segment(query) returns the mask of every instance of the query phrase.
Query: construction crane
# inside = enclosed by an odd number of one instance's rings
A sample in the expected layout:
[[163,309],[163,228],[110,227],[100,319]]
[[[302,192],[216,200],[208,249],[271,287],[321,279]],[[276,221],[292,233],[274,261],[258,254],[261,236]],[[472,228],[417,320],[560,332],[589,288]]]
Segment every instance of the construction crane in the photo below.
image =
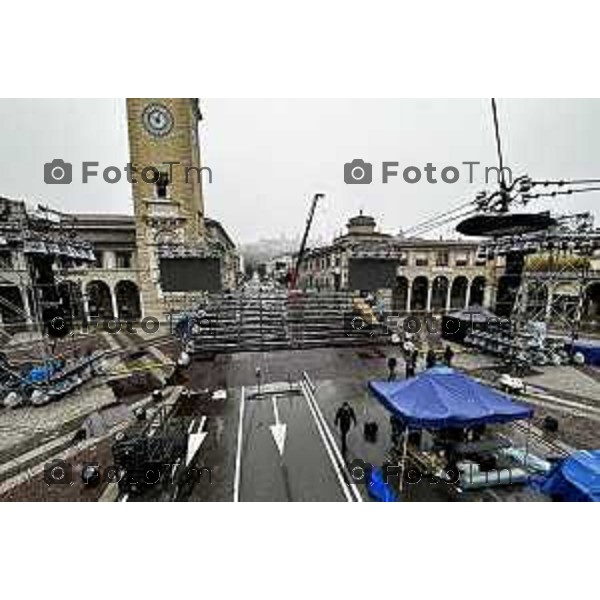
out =
[[309,235],[318,201],[324,198],[324,194],[318,192],[313,198],[310,208],[305,228],[294,268],[290,280],[290,289],[296,289],[300,267],[305,254],[307,241]]

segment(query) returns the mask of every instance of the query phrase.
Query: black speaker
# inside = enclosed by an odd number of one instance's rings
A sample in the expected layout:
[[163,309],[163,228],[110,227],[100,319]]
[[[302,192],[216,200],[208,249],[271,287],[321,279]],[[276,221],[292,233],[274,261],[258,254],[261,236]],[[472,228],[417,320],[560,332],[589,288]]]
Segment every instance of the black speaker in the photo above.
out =
[[377,438],[378,426],[376,422],[366,422],[364,425],[364,436],[365,440],[371,442],[375,442]]

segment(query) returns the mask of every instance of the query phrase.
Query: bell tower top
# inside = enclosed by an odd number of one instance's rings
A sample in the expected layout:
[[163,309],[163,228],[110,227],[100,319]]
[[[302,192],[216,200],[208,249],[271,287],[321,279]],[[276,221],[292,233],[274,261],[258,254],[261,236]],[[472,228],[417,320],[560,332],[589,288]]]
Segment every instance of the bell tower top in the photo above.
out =
[[201,178],[201,161],[198,136],[198,123],[201,118],[198,99],[182,98],[128,98],[127,103],[130,161],[134,170],[131,175],[133,199],[138,241],[150,245],[156,245],[161,243],[195,245],[203,241],[204,235],[204,209]]

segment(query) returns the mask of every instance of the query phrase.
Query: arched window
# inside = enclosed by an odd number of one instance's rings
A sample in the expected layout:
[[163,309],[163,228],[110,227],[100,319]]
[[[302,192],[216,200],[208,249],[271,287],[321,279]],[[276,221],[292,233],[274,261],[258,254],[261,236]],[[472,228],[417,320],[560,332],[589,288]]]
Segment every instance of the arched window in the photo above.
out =
[[431,309],[435,312],[441,312],[445,310],[447,301],[449,284],[447,277],[443,276],[438,276],[433,280],[432,287]]
[[421,276],[415,278],[412,285],[411,304],[411,311],[425,311],[427,308],[428,282],[427,277]]
[[467,291],[469,283],[467,278],[463,276],[459,276],[453,280],[451,288],[451,304],[450,302],[451,309],[455,310],[464,309],[466,302]]
[[407,278],[403,276],[396,277],[396,282],[392,292],[392,311],[398,313],[405,313],[409,307],[407,307],[408,293],[410,283]]
[[485,278],[481,276],[476,276],[473,280],[471,284],[471,290],[470,297],[469,306],[483,306],[484,302],[484,294],[485,290],[486,282]]
[[114,318],[112,305],[111,292],[108,284],[103,281],[95,280],[88,284],[86,288],[88,300],[88,305],[89,315],[91,318],[110,319]]
[[117,283],[115,287],[115,292],[118,310],[119,312],[119,318],[125,320],[138,320],[141,318],[140,297],[138,286],[134,282],[126,280],[122,280]]

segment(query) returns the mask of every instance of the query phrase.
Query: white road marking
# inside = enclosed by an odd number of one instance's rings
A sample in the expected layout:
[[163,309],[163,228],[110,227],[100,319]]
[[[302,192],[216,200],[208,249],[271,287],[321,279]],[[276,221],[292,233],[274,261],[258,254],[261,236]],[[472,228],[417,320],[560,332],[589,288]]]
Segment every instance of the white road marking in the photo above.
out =
[[245,408],[245,389],[242,385],[241,392],[239,418],[237,440],[237,445],[235,467],[234,490],[234,502],[239,502],[240,500],[241,465],[243,428],[243,423]]
[[[334,437],[324,417],[311,389],[305,384],[306,388],[314,406],[314,408],[322,421],[322,425],[335,454],[339,464],[344,465],[345,461],[341,454]],[[357,502],[363,502],[363,498],[357,486],[351,478],[350,479],[349,486],[354,494]]]
[[348,502],[355,502],[346,481],[340,468],[332,453],[330,446],[327,441],[323,428],[316,413],[309,396],[310,391],[304,381],[300,381],[299,386],[301,390],[313,417],[322,440],[341,487],[344,494]]
[[269,427],[280,455],[281,456],[283,455],[285,443],[286,435],[286,431],[287,425],[280,422],[279,413],[277,403],[277,397],[276,393],[272,398],[273,410],[274,414],[275,424]]
[[204,427],[207,419],[206,415],[202,415],[197,431],[195,433],[191,433],[192,427],[195,421],[192,421],[188,430],[188,441],[186,459],[186,468],[190,464],[198,452],[200,447],[209,433],[204,431]]

